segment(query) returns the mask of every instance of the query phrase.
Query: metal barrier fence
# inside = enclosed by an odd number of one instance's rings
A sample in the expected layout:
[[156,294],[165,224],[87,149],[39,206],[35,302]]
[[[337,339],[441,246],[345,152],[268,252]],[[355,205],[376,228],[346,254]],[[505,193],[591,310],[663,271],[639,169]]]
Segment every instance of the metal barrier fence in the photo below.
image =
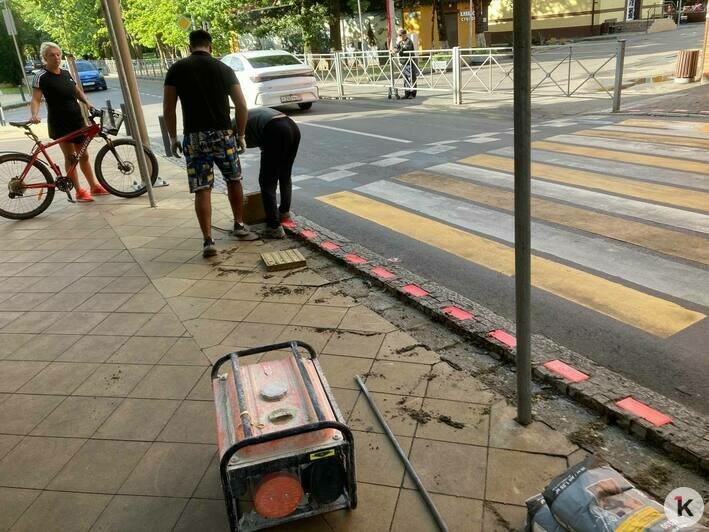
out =
[[[395,56],[386,51],[352,52],[300,55],[300,60],[314,68],[315,76],[322,88],[336,89],[339,96],[344,96],[347,87],[358,88],[366,87],[376,90],[388,90],[390,95],[396,96],[400,90],[413,90],[411,72],[415,80],[415,90],[434,93],[450,93],[456,105],[476,94],[513,94],[513,48],[462,48],[456,47],[451,49],[412,51],[405,57]],[[619,100],[622,81],[625,41],[619,40],[614,51],[609,51],[606,44],[596,45],[592,44],[532,47],[532,94],[549,96],[600,95]]]
[[[320,89],[335,90],[340,97],[344,97],[347,89],[357,88],[374,91],[388,91],[389,97],[398,97],[399,91],[414,90],[438,94],[451,94],[454,103],[460,104],[481,94],[513,95],[513,48],[464,48],[456,47],[451,49],[423,50],[408,53],[407,57],[400,57],[385,51],[345,52],[298,55],[299,59],[312,67]],[[619,40],[614,50],[609,52],[607,43],[532,47],[532,95],[548,96],[602,95],[613,99],[614,110],[619,108],[622,82],[625,41]],[[167,69],[175,60],[132,60],[137,77],[162,79]],[[106,59],[102,63],[109,71],[115,71],[115,62]],[[415,88],[410,82],[415,77]]]

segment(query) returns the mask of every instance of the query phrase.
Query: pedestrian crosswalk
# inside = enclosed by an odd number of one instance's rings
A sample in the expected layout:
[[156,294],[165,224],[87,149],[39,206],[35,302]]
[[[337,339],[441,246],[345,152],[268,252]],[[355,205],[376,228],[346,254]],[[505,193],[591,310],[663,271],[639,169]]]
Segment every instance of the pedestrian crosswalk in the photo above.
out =
[[[571,302],[660,337],[667,338],[704,319],[709,303],[709,168],[706,146],[709,123],[634,119],[533,142],[532,187],[532,285]],[[508,277],[514,275],[513,160],[511,148],[502,148],[361,185],[351,190],[320,196],[319,201]]]

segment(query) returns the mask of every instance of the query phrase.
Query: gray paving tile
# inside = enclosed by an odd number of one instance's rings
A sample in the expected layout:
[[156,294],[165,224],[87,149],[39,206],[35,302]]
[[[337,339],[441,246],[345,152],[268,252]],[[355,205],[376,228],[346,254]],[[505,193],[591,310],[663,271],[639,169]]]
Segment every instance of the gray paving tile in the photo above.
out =
[[42,421],[32,432],[33,435],[50,436],[81,437],[89,438],[96,430],[118,406],[122,402],[120,398],[86,397],[72,396],[65,399],[63,403],[46,417]]
[[165,299],[159,293],[144,293],[140,292],[133,295],[117,310],[121,312],[159,312],[165,307],[166,303]]
[[192,338],[179,338],[158,362],[158,364],[171,365],[189,365],[206,366],[210,364],[209,359],[205,356],[200,348]]
[[221,483],[219,471],[219,457],[218,453],[215,453],[207,469],[199,483],[194,493],[194,497],[205,499],[215,499],[220,500],[223,505],[224,495]]
[[[0,434],[0,458],[4,457],[7,453],[11,451],[24,437],[18,435]],[[2,506],[0,504],[0,509]]]
[[75,363],[53,362],[41,371],[19,390],[20,393],[53,394],[58,394],[69,395],[90,375],[100,366],[94,363]]
[[129,339],[110,357],[109,362],[116,363],[153,364],[160,360],[172,345],[177,341],[177,337],[154,337],[150,336],[140,337],[136,336]]
[[105,493],[116,493],[151,445],[147,442],[135,442],[104,440],[88,440],[51,482],[47,488],[54,490]]
[[147,441],[153,441],[165,426],[179,405],[179,401],[150,399],[126,399],[97,431],[93,438]]
[[109,504],[92,529],[95,532],[167,532],[172,530],[187,502],[187,499],[158,497],[117,496]]
[[39,423],[57,407],[65,398],[64,396],[50,395],[34,395],[14,394],[0,404],[0,429],[3,433],[24,435],[29,434],[38,423]]
[[81,335],[69,334],[48,334],[45,332],[29,341],[5,358],[9,360],[27,360],[52,361],[59,357],[63,352],[81,338]]
[[144,313],[113,313],[91,331],[91,334],[106,335],[124,335],[131,336],[147,322],[152,316],[152,314]]
[[73,395],[90,396],[119,397],[124,397],[128,395],[138,383],[149,371],[151,366],[147,365],[113,364],[103,364],[73,392]]
[[189,532],[197,530],[220,531],[227,532],[230,530],[226,511],[226,507],[223,501],[199,499],[190,499],[177,524],[174,528],[175,532]]
[[111,312],[115,311],[131,297],[131,294],[112,294],[108,297],[104,294],[99,293],[90,296],[76,309],[80,311],[103,312]]
[[217,440],[217,432],[214,411],[214,403],[210,401],[185,401],[180,406],[161,433],[157,439],[161,441],[174,442],[215,444]]
[[107,495],[45,491],[37,498],[12,528],[12,532],[35,532],[39,530],[51,530],[73,532],[88,531],[94,522],[111,500],[111,496]]
[[41,493],[40,491],[32,490],[0,487],[0,516],[0,531],[6,531],[10,529],[13,524]]
[[86,334],[105,319],[110,314],[101,312],[83,312],[73,311],[66,314],[63,319],[55,323],[45,330],[43,334],[54,333],[64,334],[71,332],[81,334]]
[[82,304],[92,294],[79,292],[67,292],[63,291],[53,295],[34,309],[36,311],[70,311],[74,310]]
[[129,338],[126,336],[98,336],[88,335],[81,338],[58,357],[57,361],[64,362],[104,362]]
[[211,368],[207,368],[202,375],[186,399],[192,400],[213,401],[214,399],[211,377]]
[[131,397],[166,399],[184,399],[189,393],[197,382],[203,371],[203,367],[193,366],[173,366],[159,365],[153,367],[145,377],[133,390],[130,394]]
[[41,312],[31,311],[25,313],[14,320],[3,328],[3,332],[18,333],[40,333],[64,316],[62,312]]
[[140,277],[119,277],[105,286],[99,291],[102,293],[125,293],[134,294],[138,292],[148,285],[149,280],[146,276]]
[[139,336],[182,336],[187,332],[179,318],[168,310],[153,315],[148,322],[139,329],[135,334]]
[[22,292],[13,295],[3,300],[2,305],[3,310],[8,311],[27,311],[32,310],[51,296],[51,293],[38,293]]
[[28,361],[10,361],[2,360],[0,363],[0,392],[6,392],[10,393],[14,392],[24,385],[28,381],[43,369],[47,364],[46,362]]
[[74,438],[60,438],[34,437],[30,436],[26,438],[7,454],[0,462],[0,483],[5,486],[26,488],[43,489],[70,459],[73,455],[83,444],[85,440]]
[[14,334],[8,333],[6,334],[0,333],[0,359],[3,359],[37,336],[33,334]]
[[118,492],[122,494],[164,496],[190,497],[197,486],[207,468],[216,448],[214,445],[205,445],[178,443],[168,443],[154,442]]

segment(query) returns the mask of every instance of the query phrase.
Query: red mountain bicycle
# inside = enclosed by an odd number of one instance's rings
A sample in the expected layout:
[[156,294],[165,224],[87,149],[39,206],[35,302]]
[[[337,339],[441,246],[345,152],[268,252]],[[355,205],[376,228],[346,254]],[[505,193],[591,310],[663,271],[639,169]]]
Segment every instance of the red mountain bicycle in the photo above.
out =
[[[52,159],[47,149],[61,142],[66,142],[81,136],[85,137],[70,170],[75,172],[81,156],[95,137],[101,137],[106,143],[96,154],[94,168],[97,179],[104,188],[112,194],[126,198],[138,197],[147,191],[138,169],[136,142],[130,138],[111,139],[108,135],[117,135],[123,116],[109,108],[90,112],[90,125],[58,139],[44,144],[31,129],[32,122],[10,122],[11,126],[25,129],[25,135],[35,142],[31,153],[11,152],[0,156],[0,216],[11,219],[27,219],[38,215],[47,209],[52,202],[56,190],[67,193],[69,201],[73,201],[71,194],[73,183]],[[144,146],[151,182],[155,183],[158,172],[157,159],[149,148]],[[100,123],[95,122],[100,117]]]

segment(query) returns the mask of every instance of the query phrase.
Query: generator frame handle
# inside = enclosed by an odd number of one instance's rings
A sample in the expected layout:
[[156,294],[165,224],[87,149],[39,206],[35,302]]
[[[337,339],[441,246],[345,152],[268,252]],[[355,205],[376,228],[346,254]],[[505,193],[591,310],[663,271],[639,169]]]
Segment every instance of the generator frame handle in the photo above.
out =
[[352,432],[345,424],[335,421],[325,420],[286,429],[249,438],[236,443],[229,447],[220,459],[220,474],[231,530],[234,532],[238,530],[238,522],[242,516],[238,506],[238,499],[231,492],[227,468],[231,459],[238,451],[247,447],[269,442],[278,439],[317,431],[325,429],[335,429],[341,432],[350,447],[350,451],[347,455],[348,459],[348,470],[352,473],[347,475],[348,479],[348,492],[350,500],[350,508],[355,510],[357,503],[356,482],[354,452],[354,441]]
[[317,359],[317,355],[314,349],[307,343],[295,340],[241,350],[229,353],[219,358],[214,364],[211,373],[211,377],[213,381],[217,376],[217,373],[222,364],[228,360],[231,360],[234,355],[239,358],[256,354],[260,354],[271,351],[287,348],[292,348],[293,343],[300,347],[304,347],[307,351],[311,360]]

